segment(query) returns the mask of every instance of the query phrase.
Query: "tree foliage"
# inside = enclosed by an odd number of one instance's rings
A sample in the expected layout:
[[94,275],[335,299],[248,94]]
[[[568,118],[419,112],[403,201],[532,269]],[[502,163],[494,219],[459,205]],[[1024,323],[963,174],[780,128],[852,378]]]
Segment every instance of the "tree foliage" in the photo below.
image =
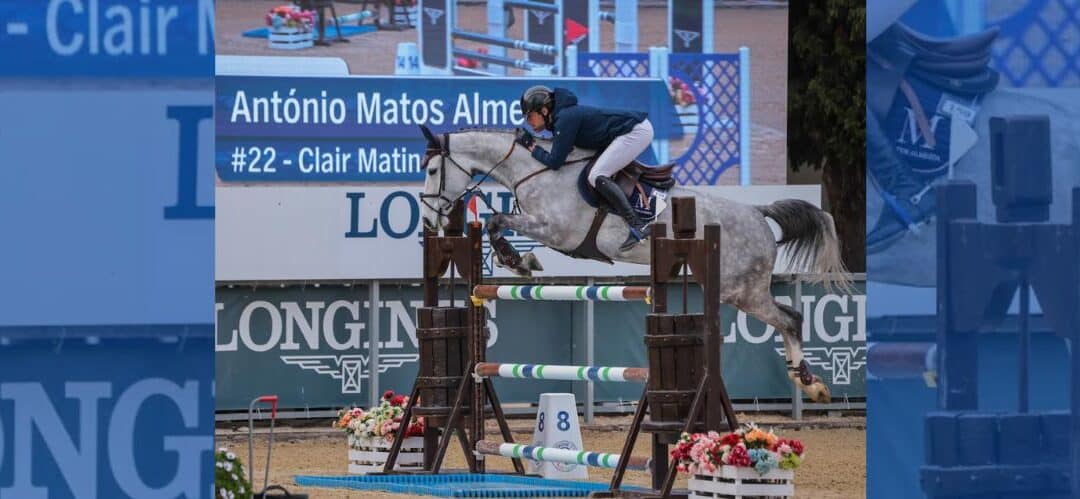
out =
[[845,263],[851,271],[865,271],[865,2],[861,0],[798,0],[790,3],[789,26],[788,155],[793,169],[812,168],[822,170],[824,191],[837,226]]

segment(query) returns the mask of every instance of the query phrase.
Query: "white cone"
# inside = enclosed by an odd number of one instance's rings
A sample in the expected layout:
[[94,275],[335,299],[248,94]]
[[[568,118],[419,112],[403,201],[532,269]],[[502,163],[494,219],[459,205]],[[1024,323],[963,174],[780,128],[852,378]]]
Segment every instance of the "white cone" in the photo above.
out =
[[419,53],[417,44],[412,42],[398,42],[394,75],[420,75],[419,57]]
[[[577,451],[584,450],[582,440],[575,398],[572,393],[545,393],[540,395],[538,412],[534,430],[533,445],[551,448],[569,449]],[[528,460],[526,462],[529,472],[537,474],[549,479],[588,479],[587,467],[582,465],[546,462],[539,462]]]

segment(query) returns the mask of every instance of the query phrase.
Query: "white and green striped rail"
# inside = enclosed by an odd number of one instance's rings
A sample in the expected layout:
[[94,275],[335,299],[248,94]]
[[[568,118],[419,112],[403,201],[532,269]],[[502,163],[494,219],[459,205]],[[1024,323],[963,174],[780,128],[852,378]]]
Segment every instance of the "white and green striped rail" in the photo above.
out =
[[[483,440],[476,444],[477,453],[485,455],[496,455],[511,458],[526,459],[543,462],[553,462],[607,468],[615,468],[619,463],[620,455],[616,454],[574,450],[506,443]],[[652,463],[650,458],[638,456],[630,456],[627,466],[628,470],[647,471],[652,470]]]
[[584,286],[562,285],[477,285],[473,291],[473,297],[483,299],[524,300],[551,301],[650,301],[650,288],[646,286]]
[[582,366],[531,364],[499,363],[477,363],[474,374],[481,377],[495,377],[525,379],[576,381],[621,382],[645,382],[648,378],[648,369],[635,367]]

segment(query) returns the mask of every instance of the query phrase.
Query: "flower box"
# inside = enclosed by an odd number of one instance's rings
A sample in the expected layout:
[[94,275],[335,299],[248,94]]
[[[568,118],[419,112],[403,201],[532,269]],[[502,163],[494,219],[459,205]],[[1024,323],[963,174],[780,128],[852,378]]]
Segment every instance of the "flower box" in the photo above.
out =
[[721,498],[787,498],[794,497],[794,471],[779,469],[774,469],[763,475],[751,468],[730,466],[724,465],[712,473],[694,473],[688,480],[689,497],[714,499]]
[[271,26],[269,36],[269,47],[273,49],[294,50],[313,47],[314,35],[313,31],[302,28],[285,26],[275,27]]
[[[389,455],[389,452],[393,442],[382,437],[349,437],[348,468],[348,473],[364,475],[369,473],[382,472]],[[395,464],[395,470],[421,470],[423,465],[423,437],[406,437]]]

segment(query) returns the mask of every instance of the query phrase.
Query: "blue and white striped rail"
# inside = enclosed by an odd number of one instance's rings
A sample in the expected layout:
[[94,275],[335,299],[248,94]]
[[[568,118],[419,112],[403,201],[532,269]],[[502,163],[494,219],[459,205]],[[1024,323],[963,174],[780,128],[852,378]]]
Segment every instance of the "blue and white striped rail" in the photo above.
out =
[[[517,444],[504,443],[482,440],[476,444],[476,452],[483,455],[497,455],[510,458],[526,459],[543,462],[553,462],[607,468],[614,468],[619,464],[620,454],[603,453]],[[648,471],[652,469],[652,463],[650,458],[638,456],[630,456],[628,462],[627,469],[641,471]]]
[[498,363],[478,363],[475,369],[475,375],[482,377],[494,377],[526,379],[577,381],[620,382],[645,382],[648,378],[648,368],[629,367],[581,366],[530,364]]
[[473,297],[481,299],[525,300],[552,301],[648,301],[650,297],[650,288],[646,286],[583,286],[561,285],[477,285],[473,291]]

